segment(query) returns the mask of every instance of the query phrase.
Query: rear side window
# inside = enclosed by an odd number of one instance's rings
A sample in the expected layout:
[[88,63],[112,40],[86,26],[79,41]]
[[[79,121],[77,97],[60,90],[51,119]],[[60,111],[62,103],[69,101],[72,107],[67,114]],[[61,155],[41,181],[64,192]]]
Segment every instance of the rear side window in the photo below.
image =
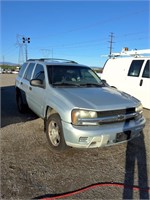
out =
[[30,81],[32,73],[35,63],[30,63],[25,73],[25,74],[24,78]]
[[128,76],[138,77],[140,73],[144,60],[133,60],[130,67],[128,74]]
[[26,68],[27,64],[28,63],[24,63],[21,67],[21,69],[19,71],[18,76],[22,77],[23,74]]
[[142,77],[146,78],[150,78],[150,60],[148,60],[145,66]]

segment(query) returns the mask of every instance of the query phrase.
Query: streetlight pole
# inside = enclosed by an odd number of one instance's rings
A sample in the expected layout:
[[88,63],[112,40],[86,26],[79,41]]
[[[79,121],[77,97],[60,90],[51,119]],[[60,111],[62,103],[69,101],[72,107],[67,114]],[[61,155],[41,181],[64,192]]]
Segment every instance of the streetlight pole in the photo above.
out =
[[28,37],[29,38],[25,37],[24,37],[22,38],[24,45],[25,43],[25,50],[26,62],[28,59],[28,54],[27,43],[30,43],[30,38]]

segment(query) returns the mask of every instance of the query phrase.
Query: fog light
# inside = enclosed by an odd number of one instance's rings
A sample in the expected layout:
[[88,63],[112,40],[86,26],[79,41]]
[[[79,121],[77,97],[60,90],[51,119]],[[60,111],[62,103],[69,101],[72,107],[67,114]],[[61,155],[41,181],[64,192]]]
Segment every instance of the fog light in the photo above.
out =
[[87,144],[88,140],[88,137],[80,137],[79,140],[79,142],[86,142]]

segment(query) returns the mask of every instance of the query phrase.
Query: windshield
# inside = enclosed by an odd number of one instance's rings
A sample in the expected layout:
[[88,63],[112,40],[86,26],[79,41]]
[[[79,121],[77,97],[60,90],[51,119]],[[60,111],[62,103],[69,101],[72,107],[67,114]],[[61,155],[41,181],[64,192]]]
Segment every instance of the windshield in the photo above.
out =
[[49,82],[51,84],[54,86],[66,86],[77,87],[81,86],[86,87],[91,87],[102,86],[103,84],[101,80],[95,72],[91,69],[87,67],[79,66],[73,66],[56,65],[52,66],[47,66]]

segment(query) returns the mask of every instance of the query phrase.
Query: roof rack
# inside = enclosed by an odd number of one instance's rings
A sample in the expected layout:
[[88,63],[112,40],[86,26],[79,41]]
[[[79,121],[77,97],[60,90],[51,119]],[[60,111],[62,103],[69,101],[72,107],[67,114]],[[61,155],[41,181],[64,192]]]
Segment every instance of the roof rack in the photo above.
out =
[[135,50],[128,51],[128,48],[123,48],[121,52],[119,53],[112,53],[111,56],[113,58],[120,56],[127,56],[140,57],[144,55],[145,54],[150,54],[150,49],[139,50],[135,49]]
[[63,59],[55,58],[41,58],[37,59],[29,59],[26,61],[38,61],[43,62],[47,61],[56,62],[60,62],[71,63],[78,64],[78,63],[72,60]]

